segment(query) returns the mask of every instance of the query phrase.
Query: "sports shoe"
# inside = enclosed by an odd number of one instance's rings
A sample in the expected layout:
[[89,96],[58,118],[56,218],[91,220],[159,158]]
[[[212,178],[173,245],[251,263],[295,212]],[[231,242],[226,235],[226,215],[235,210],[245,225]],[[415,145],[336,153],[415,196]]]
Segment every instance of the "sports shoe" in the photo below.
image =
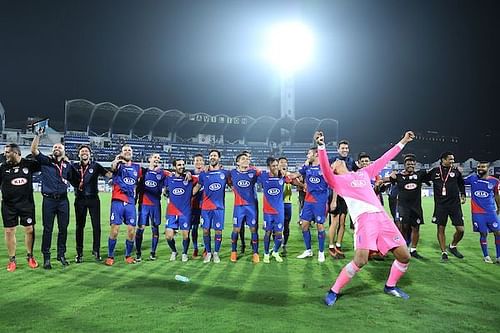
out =
[[396,287],[392,287],[384,286],[384,292],[387,294],[397,297],[402,298],[406,300],[410,298],[409,295],[402,291],[400,288]]
[[7,271],[10,272],[14,272],[16,270],[17,266],[16,262],[14,261],[9,261],[7,267]]
[[151,252],[149,258],[150,261],[155,261],[157,259],[156,254],[155,252]]
[[260,258],[258,253],[254,253],[252,257],[252,262],[255,264],[260,262]]
[[338,296],[337,293],[336,293],[331,290],[329,290],[325,297],[324,301],[327,306],[333,306],[336,302]]
[[457,247],[453,247],[449,246],[448,247],[449,252],[450,252],[456,257],[460,259],[462,259],[465,257],[458,251]]
[[484,262],[486,263],[490,263],[492,264],[494,263],[490,256],[485,256],[484,258]]
[[269,264],[270,262],[270,255],[268,254],[264,254],[263,261],[265,263]]
[[335,247],[329,247],[328,250],[329,253],[332,257],[337,258],[336,253],[337,253]]
[[75,263],[80,264],[78,263],[83,263],[83,256],[79,255],[78,254],[75,258]]
[[448,256],[448,254],[446,253],[442,253],[441,260],[442,263],[447,263],[449,259]]
[[211,253],[206,253],[206,256],[205,254],[203,262],[205,263],[209,263],[211,261],[212,255]]
[[57,260],[58,261],[62,264],[63,267],[69,266],[69,263],[64,256],[60,256],[62,257],[58,257]]
[[51,264],[50,259],[45,259],[44,261],[43,268],[48,270],[52,269],[52,268]]
[[236,251],[232,251],[231,253],[230,260],[232,262],[236,262],[237,260],[237,253]]
[[38,267],[39,266],[38,262],[34,259],[35,258],[31,256],[27,258],[28,264],[30,268],[34,269]]
[[132,256],[128,256],[126,257],[125,258],[125,262],[128,264],[135,264],[136,262],[135,258],[131,257]]
[[177,253],[178,252],[172,252],[170,257],[169,261],[176,261]]
[[102,261],[102,259],[100,255],[99,251],[92,251],[92,255],[93,255],[96,261]]
[[216,263],[220,263],[221,260],[220,259],[218,252],[214,252],[213,255],[213,262]]
[[113,257],[109,257],[105,260],[104,264],[108,266],[112,266],[114,263],[114,259]]
[[296,257],[298,259],[302,259],[310,257],[314,256],[313,255],[313,253],[311,249],[307,249],[309,250],[306,250],[301,254]]
[[186,254],[182,254],[181,259],[182,262],[187,262],[188,260],[188,255]]
[[325,256],[324,252],[319,251],[318,254],[318,262],[321,263],[325,262]]
[[142,255],[138,254],[137,253],[135,260],[137,262],[142,262]]
[[282,248],[281,256],[284,257],[288,256],[287,255],[287,246],[285,245],[283,245]]
[[202,257],[205,258],[207,254],[207,252],[205,248],[202,253]]
[[341,247],[336,247],[335,250],[336,253],[335,256],[336,259],[345,259],[345,255],[341,249]]
[[496,260],[496,264],[500,264],[500,257],[497,257]]
[[284,261],[283,260],[280,255],[279,252],[274,252],[274,250],[271,254],[275,259],[276,261],[280,263]]
[[198,249],[194,249],[193,252],[192,257],[193,259],[197,259],[199,254],[198,251]]
[[416,259],[424,259],[423,255],[422,257],[415,249],[415,251],[411,251],[410,253],[411,257],[415,258]]

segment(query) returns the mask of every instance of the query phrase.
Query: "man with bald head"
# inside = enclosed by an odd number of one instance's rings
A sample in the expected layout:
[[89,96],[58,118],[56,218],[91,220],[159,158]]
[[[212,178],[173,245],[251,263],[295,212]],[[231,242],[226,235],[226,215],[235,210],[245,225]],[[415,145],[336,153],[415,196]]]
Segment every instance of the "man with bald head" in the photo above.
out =
[[46,155],[40,152],[38,148],[43,131],[39,131],[35,136],[32,142],[31,148],[31,152],[36,160],[40,163],[41,167],[42,194],[43,198],[42,209],[43,234],[41,250],[44,257],[43,269],[51,269],[51,253],[50,253],[54,220],[57,214],[58,231],[57,244],[57,259],[64,267],[70,265],[65,256],[67,236],[67,229],[69,222],[69,204],[67,196],[68,179],[70,178],[70,166],[65,155],[65,149],[63,144],[59,143],[54,144],[52,148],[52,154]]

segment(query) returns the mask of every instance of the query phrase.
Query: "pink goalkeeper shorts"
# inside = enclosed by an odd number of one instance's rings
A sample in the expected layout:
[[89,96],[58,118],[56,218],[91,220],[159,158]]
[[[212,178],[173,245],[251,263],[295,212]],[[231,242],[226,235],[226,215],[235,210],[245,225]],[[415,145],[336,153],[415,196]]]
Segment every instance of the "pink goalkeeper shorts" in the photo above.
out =
[[376,251],[378,250],[383,256],[390,250],[400,246],[406,246],[405,240],[391,218],[384,212],[377,212],[375,213],[365,213],[360,215],[356,224],[355,225],[355,231],[354,244],[355,249],[362,249]]

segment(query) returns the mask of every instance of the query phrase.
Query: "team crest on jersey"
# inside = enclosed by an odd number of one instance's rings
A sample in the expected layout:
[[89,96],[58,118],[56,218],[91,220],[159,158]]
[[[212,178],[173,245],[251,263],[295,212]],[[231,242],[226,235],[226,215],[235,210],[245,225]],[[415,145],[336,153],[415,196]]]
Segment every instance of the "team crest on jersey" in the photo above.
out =
[[156,177],[157,180],[161,180],[162,176],[161,174],[157,174]]
[[284,181],[283,183],[283,179],[281,179],[278,181],[279,185],[283,185]]
[[137,177],[138,174],[137,171],[134,170],[133,173],[134,177]]
[[15,167],[14,169],[14,173],[18,173],[19,171],[19,167]]
[[89,171],[90,174],[93,174],[94,171],[93,168],[90,168]]
[[221,172],[220,177],[222,180],[225,179],[225,175],[222,173]]
[[494,186],[492,185],[494,184],[488,183],[488,188],[489,190],[493,189]]
[[253,178],[254,176],[254,174],[252,173],[250,173],[248,174],[249,178]]
[[497,228],[498,226],[498,222],[497,224],[496,222],[492,224],[493,228]]
[[279,230],[280,229],[282,228],[282,224],[280,222],[278,225]]
[[450,177],[455,177],[455,173],[454,172],[450,172],[449,176],[450,174]]
[[187,180],[183,180],[183,185],[187,186],[188,185],[188,181]]
[[217,222],[215,225],[217,228],[220,228],[221,224]]
[[11,180],[11,184],[15,186],[21,186],[27,184],[28,180],[25,178],[15,178]]
[[33,221],[32,218],[27,218],[26,223],[28,224],[32,224]]
[[24,174],[28,174],[29,173],[29,169],[25,167],[25,168],[22,169],[22,170]]
[[413,180],[417,180],[417,178],[418,178],[416,174],[412,175],[410,175],[409,178],[410,180],[415,179]]
[[185,228],[187,228],[188,224],[186,223],[184,223],[183,226]]
[[418,218],[416,221],[417,224],[420,224],[421,222],[420,218],[419,220]]

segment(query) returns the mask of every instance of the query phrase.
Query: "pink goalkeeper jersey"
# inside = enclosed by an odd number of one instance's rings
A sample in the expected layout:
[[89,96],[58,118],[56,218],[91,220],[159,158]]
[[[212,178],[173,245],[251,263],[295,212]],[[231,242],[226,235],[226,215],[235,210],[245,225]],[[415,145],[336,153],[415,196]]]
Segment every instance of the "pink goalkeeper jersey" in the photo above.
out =
[[381,204],[380,200],[375,193],[372,187],[371,179],[375,178],[390,160],[394,158],[402,149],[405,145],[398,143],[370,165],[355,172],[349,172],[345,174],[339,175],[334,174],[330,166],[327,153],[325,147],[318,147],[318,153],[321,169],[324,177],[329,186],[335,190],[337,194],[344,198],[348,207],[349,213],[354,221],[357,222],[360,215],[364,213],[386,212]]

